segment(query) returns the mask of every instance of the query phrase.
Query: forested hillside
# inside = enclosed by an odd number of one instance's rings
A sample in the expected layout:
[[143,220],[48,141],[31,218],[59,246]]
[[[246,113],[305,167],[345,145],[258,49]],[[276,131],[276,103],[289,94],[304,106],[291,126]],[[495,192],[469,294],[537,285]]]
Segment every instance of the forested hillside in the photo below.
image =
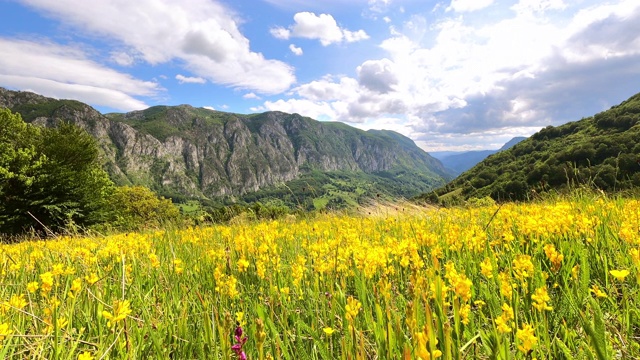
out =
[[583,185],[606,191],[615,191],[627,189],[640,185],[640,93],[618,105],[588,118],[555,127],[549,126],[508,150],[492,155],[442,188],[419,198],[436,200],[441,197],[478,198],[489,196],[497,200],[520,200],[530,198],[532,193]]

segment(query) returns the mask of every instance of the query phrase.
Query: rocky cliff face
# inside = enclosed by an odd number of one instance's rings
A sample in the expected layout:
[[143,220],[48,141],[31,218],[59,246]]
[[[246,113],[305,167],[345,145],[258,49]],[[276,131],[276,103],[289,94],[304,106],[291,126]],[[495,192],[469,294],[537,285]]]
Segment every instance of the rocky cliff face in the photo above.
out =
[[319,122],[299,115],[274,112],[251,115],[243,115],[220,112],[184,105],[173,107],[160,106],[124,114],[101,114],[89,106],[75,101],[50,99],[32,93],[11,91],[0,88],[0,105],[21,113],[25,120],[46,126],[53,126],[60,121],[69,121],[85,129],[97,139],[104,154],[105,167],[118,184],[140,184],[163,189],[165,193],[176,193],[197,197],[233,196],[255,191],[263,187],[291,180],[310,169],[325,171],[343,170],[373,173],[404,169],[428,175],[434,179],[434,186],[450,176],[439,162],[420,149],[410,139],[389,131],[362,131],[340,123]]

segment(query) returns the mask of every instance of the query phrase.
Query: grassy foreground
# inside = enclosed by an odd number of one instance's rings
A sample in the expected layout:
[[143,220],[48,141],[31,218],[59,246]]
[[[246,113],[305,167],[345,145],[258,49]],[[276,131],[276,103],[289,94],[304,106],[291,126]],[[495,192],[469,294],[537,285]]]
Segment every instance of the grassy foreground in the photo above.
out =
[[392,213],[385,216],[353,217],[327,215],[311,220],[286,220],[96,238],[71,238],[0,245],[0,358],[93,359],[268,359],[436,359],[573,359],[640,358],[640,201],[599,198],[592,196],[525,204],[490,205],[464,209],[438,209]]

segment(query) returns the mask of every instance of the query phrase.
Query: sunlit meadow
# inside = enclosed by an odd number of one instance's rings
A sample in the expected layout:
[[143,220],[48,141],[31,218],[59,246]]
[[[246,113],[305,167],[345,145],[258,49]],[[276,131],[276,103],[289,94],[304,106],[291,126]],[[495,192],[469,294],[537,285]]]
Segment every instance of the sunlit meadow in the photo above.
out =
[[322,215],[311,219],[290,218],[269,222],[242,221],[231,225],[85,238],[65,238],[0,245],[0,358],[93,359],[419,359],[579,359],[640,358],[640,234],[640,201],[589,196],[577,196],[529,204],[486,205],[466,208],[410,210],[363,216]]

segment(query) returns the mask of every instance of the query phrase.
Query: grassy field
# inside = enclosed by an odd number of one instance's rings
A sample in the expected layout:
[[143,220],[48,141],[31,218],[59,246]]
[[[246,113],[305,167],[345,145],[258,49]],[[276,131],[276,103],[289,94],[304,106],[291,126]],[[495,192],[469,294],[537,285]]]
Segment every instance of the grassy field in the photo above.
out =
[[87,238],[64,238],[0,246],[0,358],[31,359],[269,359],[587,359],[640,358],[640,338],[640,201],[628,199],[609,199],[592,195],[547,200],[543,202],[448,209],[398,209],[383,216],[359,216],[321,215],[312,219],[289,218],[270,222],[236,223],[232,225]]

